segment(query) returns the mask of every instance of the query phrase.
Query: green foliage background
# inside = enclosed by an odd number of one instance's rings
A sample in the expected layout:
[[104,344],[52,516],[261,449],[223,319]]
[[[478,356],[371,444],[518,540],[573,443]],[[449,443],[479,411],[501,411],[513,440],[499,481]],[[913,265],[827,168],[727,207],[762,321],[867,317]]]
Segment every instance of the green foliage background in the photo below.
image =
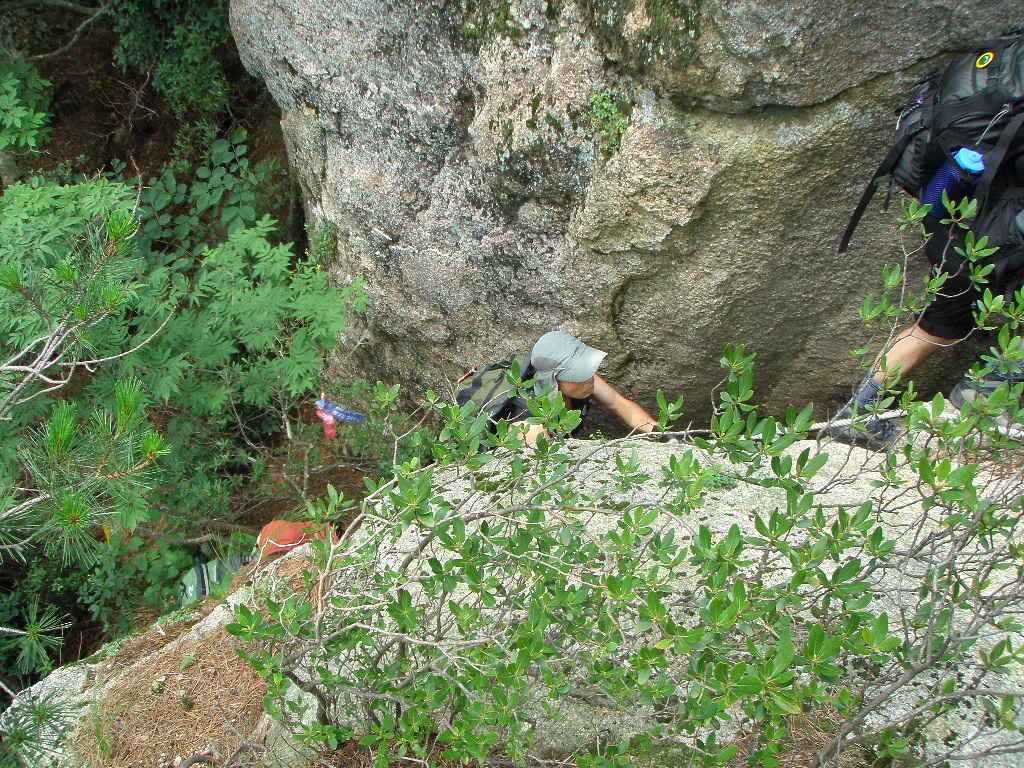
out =
[[34,67],[20,59],[0,60],[0,151],[11,147],[23,149],[34,148],[47,139],[48,110],[50,103],[50,82],[42,78]]
[[190,113],[213,114],[224,111],[229,101],[229,88],[220,49],[231,42],[227,14],[227,0],[113,0],[109,13],[119,40],[114,52],[115,61],[125,69],[151,73],[153,87],[165,96],[177,116],[182,117]]
[[[125,176],[123,167],[75,184],[60,184],[40,176],[6,189],[0,201],[0,323],[5,357],[47,332],[53,316],[103,316],[74,337],[77,359],[113,358],[80,375],[54,396],[40,396],[17,408],[11,421],[0,423],[0,470],[6,486],[25,485],[25,472],[33,473],[41,490],[53,479],[53,457],[43,447],[64,423],[78,435],[71,447],[81,487],[74,527],[55,510],[10,532],[10,541],[53,527],[62,548],[31,545],[1,560],[0,625],[24,626],[36,604],[52,607],[58,615],[88,613],[108,637],[132,629],[139,610],[159,611],[174,603],[176,578],[194,562],[194,548],[175,543],[209,531],[209,525],[230,519],[232,492],[252,480],[281,431],[298,422],[298,408],[318,387],[326,356],[345,329],[350,311],[362,311],[366,303],[358,282],[335,290],[321,264],[276,239],[275,223],[263,212],[276,204],[283,172],[273,159],[250,165],[246,133],[237,129],[204,149],[198,163],[184,172],[180,163],[145,181]],[[156,423],[173,456],[130,476],[113,497],[100,481],[104,449],[96,431],[107,422],[89,419],[94,403],[114,402],[128,381],[134,383],[138,406]],[[27,678],[48,670],[57,646],[25,655],[26,637],[21,634],[0,645],[0,659],[22,659],[11,667]],[[124,216],[138,217],[126,247],[113,252],[105,238],[111,222]],[[138,438],[145,442],[153,427],[139,422]],[[17,493],[3,500],[9,509],[25,497]],[[106,546],[96,535],[97,524],[105,525]]]

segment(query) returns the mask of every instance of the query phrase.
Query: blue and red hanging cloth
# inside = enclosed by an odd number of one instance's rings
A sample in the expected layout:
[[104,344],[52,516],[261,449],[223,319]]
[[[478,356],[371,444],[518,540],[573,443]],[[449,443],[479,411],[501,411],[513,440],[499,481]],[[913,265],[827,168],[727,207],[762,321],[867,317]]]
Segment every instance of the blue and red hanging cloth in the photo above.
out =
[[330,439],[336,437],[336,422],[340,421],[349,423],[362,424],[365,420],[365,416],[360,413],[344,408],[327,399],[325,393],[321,393],[321,398],[316,401],[316,415],[321,419],[326,437]]

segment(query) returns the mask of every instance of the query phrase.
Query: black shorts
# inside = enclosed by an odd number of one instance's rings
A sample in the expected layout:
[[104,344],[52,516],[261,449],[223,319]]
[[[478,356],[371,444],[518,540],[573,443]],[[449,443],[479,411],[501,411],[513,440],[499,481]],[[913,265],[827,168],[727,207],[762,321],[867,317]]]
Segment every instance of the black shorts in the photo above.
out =
[[941,224],[934,217],[928,216],[925,220],[925,228],[932,235],[925,245],[926,256],[934,269],[940,267],[950,275],[934,300],[924,311],[918,323],[923,330],[935,336],[948,339],[960,339],[968,336],[975,327],[973,312],[975,303],[982,295],[969,281],[967,264],[954,250],[954,246],[963,247],[963,234],[955,234],[950,248],[945,248],[949,239],[947,226]]

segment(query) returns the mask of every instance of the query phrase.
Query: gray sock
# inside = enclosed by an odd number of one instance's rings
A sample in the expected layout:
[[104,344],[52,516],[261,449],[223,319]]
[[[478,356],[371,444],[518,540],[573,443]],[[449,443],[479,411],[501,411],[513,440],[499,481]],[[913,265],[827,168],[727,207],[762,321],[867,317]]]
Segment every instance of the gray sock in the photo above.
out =
[[883,385],[876,380],[875,375],[875,371],[871,371],[854,397],[854,401],[859,411],[863,411],[880,398],[884,390]]

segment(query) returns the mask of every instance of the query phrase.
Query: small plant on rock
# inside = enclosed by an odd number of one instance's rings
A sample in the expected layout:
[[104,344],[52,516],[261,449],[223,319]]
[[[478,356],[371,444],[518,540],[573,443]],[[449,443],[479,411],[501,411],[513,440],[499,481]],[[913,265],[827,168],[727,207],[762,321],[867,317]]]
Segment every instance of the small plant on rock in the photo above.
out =
[[622,137],[628,125],[628,108],[626,102],[611,92],[606,90],[593,95],[590,101],[590,107],[589,114],[591,127],[601,146],[606,156],[610,156],[617,152],[620,146]]

